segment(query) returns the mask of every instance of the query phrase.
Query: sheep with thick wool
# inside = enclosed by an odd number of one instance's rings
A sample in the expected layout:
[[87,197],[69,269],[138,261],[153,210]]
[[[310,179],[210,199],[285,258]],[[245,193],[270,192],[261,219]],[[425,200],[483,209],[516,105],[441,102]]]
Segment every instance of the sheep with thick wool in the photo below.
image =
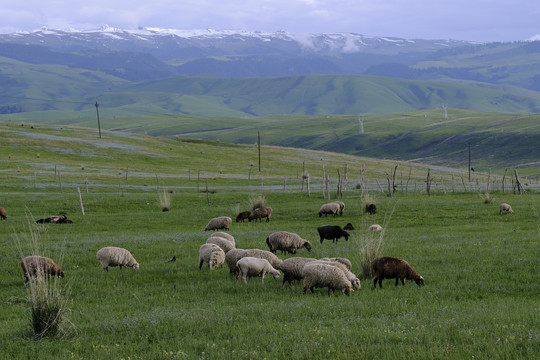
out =
[[27,282],[32,278],[37,278],[38,276],[42,276],[47,278],[51,276],[57,276],[63,278],[65,275],[61,267],[55,263],[51,258],[34,255],[32,256],[28,256],[22,259],[21,264],[25,279],[25,282]]
[[230,227],[232,223],[232,219],[230,217],[226,216],[218,216],[220,217],[213,218],[210,220],[204,229],[204,231],[219,230],[223,229],[224,230],[228,230]]
[[235,239],[232,235],[225,232],[215,232],[211,234],[210,237],[214,237],[215,236],[227,239],[228,240],[234,245],[236,245],[235,240]]
[[238,269],[236,265],[238,260],[242,258],[243,257],[246,250],[244,249],[234,248],[227,252],[225,256],[225,262],[229,268],[230,269],[230,273],[234,274],[238,274]]
[[210,243],[206,243],[201,245],[199,249],[199,269],[201,269],[204,262],[209,265],[207,266],[212,270],[216,269],[217,267],[222,266],[225,261],[225,257],[226,255],[222,248],[215,244]]
[[310,252],[312,248],[311,243],[307,240],[302,238],[298,234],[285,231],[279,231],[273,233],[267,237],[266,242],[271,252],[275,254],[278,249],[282,253],[287,252],[292,254],[296,254],[296,250],[305,248]]
[[368,230],[371,231],[382,231],[383,229],[383,227],[381,225],[377,224],[373,224],[369,226]]
[[324,214],[326,218],[329,213],[335,217],[340,211],[340,205],[334,202],[332,203],[323,204],[320,208],[318,213],[320,218]]
[[249,221],[249,216],[251,215],[251,211],[243,211],[238,214],[235,220],[237,221],[235,222],[244,222],[244,220],[248,219]]
[[222,237],[218,236],[211,236],[205,241],[207,242],[205,243],[218,245],[225,253],[225,254],[229,251],[235,248],[234,244],[228,240]]
[[324,239],[332,240],[332,242],[337,242],[339,238],[344,237],[346,242],[350,236],[348,232],[344,230],[338,225],[322,225],[317,228],[320,238],[320,243],[322,244]]
[[108,271],[108,267],[111,266],[112,267],[119,266],[120,270],[124,267],[130,267],[134,269],[139,269],[139,265],[131,253],[131,252],[126,249],[118,247],[104,247],[97,251],[96,256],[99,261],[102,265],[103,271]]
[[343,214],[344,209],[345,207],[345,203],[341,201],[334,201],[335,204],[336,202],[339,206],[339,210],[338,212],[341,217]]
[[510,205],[506,203],[501,203],[499,206],[500,211],[499,212],[500,216],[501,214],[502,216],[503,212],[510,213],[510,214],[514,212],[511,206],[512,205]]
[[403,286],[405,283],[405,279],[410,280],[414,280],[418,286],[424,286],[424,278],[417,273],[409,264],[408,262],[402,259],[393,257],[380,257],[373,260],[371,264],[374,276],[374,288],[379,282],[379,287],[382,287],[382,283],[383,279],[396,279],[395,286],[398,286],[398,281],[401,280]]
[[268,260],[270,263],[274,268],[278,268],[284,260],[279,259],[276,255],[269,251],[260,249],[246,249],[242,257],[253,257],[262,258]]
[[285,281],[292,285],[292,281],[298,281],[303,279],[303,269],[306,264],[313,261],[318,260],[314,258],[296,257],[292,257],[284,260],[283,261],[278,268],[283,274],[282,289],[285,285]]
[[346,266],[347,269],[350,270],[352,269],[352,264],[350,260],[346,258],[341,257],[327,258],[328,257],[324,258],[318,259],[322,261],[327,261],[338,262]]
[[335,261],[331,261],[317,260],[316,263],[328,264],[334,266],[335,266],[343,271],[347,278],[351,283],[354,288],[359,289],[361,288],[361,286],[359,278],[342,263]]
[[7,212],[5,208],[4,207],[0,207],[0,219],[5,220],[7,220]]
[[253,210],[248,217],[248,221],[250,222],[253,220],[259,220],[259,222],[262,222],[262,218],[266,218],[266,222],[269,222],[273,212],[272,208],[268,207],[261,207]]
[[254,257],[243,257],[237,261],[236,267],[238,268],[238,273],[237,280],[247,283],[247,277],[261,276],[263,284],[266,274],[269,273],[275,278],[273,279],[278,279],[280,275],[280,272],[272,266],[268,260],[260,258]]
[[351,282],[347,278],[344,272],[339,268],[333,265],[321,263],[311,262],[305,265],[303,269],[303,275],[304,295],[309,288],[313,294],[315,287],[320,288],[328,287],[328,294],[337,290],[341,291],[347,295],[349,295],[351,291],[353,291]]

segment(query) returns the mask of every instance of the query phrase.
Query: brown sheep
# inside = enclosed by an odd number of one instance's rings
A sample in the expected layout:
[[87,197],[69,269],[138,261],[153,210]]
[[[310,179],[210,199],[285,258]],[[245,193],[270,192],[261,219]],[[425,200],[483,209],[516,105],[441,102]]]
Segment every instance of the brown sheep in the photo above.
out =
[[0,218],[3,220],[7,220],[7,212],[4,207],[0,207]]
[[405,283],[405,279],[410,280],[414,280],[418,286],[424,286],[424,278],[417,273],[408,263],[408,262],[402,259],[391,257],[381,257],[373,260],[371,264],[372,266],[374,277],[374,286],[375,288],[378,281],[381,288],[383,279],[396,279],[395,285],[398,286],[398,281],[401,280],[403,286]]
[[260,222],[262,222],[262,218],[267,218],[266,222],[269,222],[272,214],[272,208],[268,207],[263,207],[255,209],[251,212],[248,218],[249,222],[259,219]]
[[245,219],[248,219],[249,221],[249,215],[250,217],[251,213],[250,211],[243,211],[238,214],[236,218],[236,222],[244,222]]
[[21,262],[21,266],[24,272],[25,282],[29,281],[31,277],[36,278],[40,276],[50,277],[51,275],[56,276],[63,278],[64,277],[64,273],[61,267],[58,265],[51,259],[47,257],[37,256],[28,256],[23,258]]

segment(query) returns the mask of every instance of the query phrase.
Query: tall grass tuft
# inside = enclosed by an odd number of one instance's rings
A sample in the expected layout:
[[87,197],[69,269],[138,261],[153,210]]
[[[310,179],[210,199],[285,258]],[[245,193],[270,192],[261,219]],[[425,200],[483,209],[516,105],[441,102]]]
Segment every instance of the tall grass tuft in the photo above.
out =
[[171,194],[165,190],[164,189],[159,191],[158,192],[158,199],[159,205],[162,211],[165,212],[169,211],[171,208]]
[[489,192],[484,193],[486,194],[480,194],[480,196],[485,204],[491,204],[494,200],[493,196],[492,198]]
[[253,210],[264,207],[265,203],[265,196],[263,195],[250,195],[249,197],[249,201],[251,205]]
[[[30,307],[30,323],[35,339],[41,339],[45,337],[53,337],[67,334],[65,324],[71,324],[65,315],[69,311],[68,304],[70,300],[71,286],[60,279],[56,277],[49,278],[46,274],[43,273],[43,269],[38,269],[36,278],[31,277],[27,284],[28,296]],[[20,235],[16,233],[14,235],[22,259],[26,256],[23,250],[23,243],[29,250],[30,254],[35,255],[41,255],[40,242],[40,235],[44,234],[35,226],[35,222],[31,215],[27,215],[29,233]]]

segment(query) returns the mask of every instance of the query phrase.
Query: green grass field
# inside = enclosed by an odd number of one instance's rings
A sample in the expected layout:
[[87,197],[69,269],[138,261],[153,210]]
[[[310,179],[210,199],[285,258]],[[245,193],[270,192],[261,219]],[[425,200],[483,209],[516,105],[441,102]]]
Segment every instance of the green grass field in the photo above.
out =
[[[93,130],[39,126],[32,128],[5,124],[0,127],[0,179],[2,186],[0,205],[8,210],[8,221],[0,221],[0,273],[1,277],[0,346],[3,358],[88,359],[308,359],[321,358],[354,359],[362,358],[403,359],[529,359],[537,357],[540,349],[539,282],[540,194],[531,183],[525,195],[513,195],[509,178],[504,194],[495,184],[491,204],[482,201],[485,178],[462,187],[460,178],[451,187],[452,169],[438,169],[430,197],[425,192],[425,166],[368,159],[330,153],[268,147],[262,148],[262,172],[258,172],[256,147],[196,141],[190,142],[105,132],[101,140]],[[248,209],[250,195],[262,195],[275,212],[270,223],[233,223],[230,230],[239,248],[266,248],[265,239],[272,232],[282,230],[296,232],[313,243],[312,253],[301,249],[296,256],[324,257],[343,256],[352,260],[354,273],[360,274],[360,245],[373,235],[365,230],[372,222],[386,225],[382,255],[404,257],[425,279],[426,285],[420,289],[412,282],[396,288],[391,280],[384,280],[382,289],[374,289],[371,279],[362,279],[362,288],[347,296],[341,293],[328,296],[325,288],[304,295],[301,283],[281,289],[281,281],[268,277],[263,285],[258,277],[239,284],[225,267],[212,271],[198,268],[198,248],[211,234],[202,230],[210,218]],[[37,341],[32,338],[29,300],[20,265],[21,256],[31,253],[30,234],[38,237],[42,255],[54,257],[67,274],[60,282],[71,289],[64,336]],[[342,218],[318,218],[317,211],[324,200],[321,191],[322,164],[332,179],[332,199],[335,194],[336,171],[347,163],[349,178],[342,200],[347,204]],[[103,246],[120,246],[129,249],[141,265],[139,270],[112,268],[104,274],[94,254]],[[344,225],[349,221],[356,227],[349,241],[319,243],[316,227],[324,223]],[[395,165],[413,177],[406,191],[401,185],[391,198],[385,195],[385,174]],[[365,215],[358,182],[363,167],[370,195],[379,207],[377,215]],[[74,224],[35,224],[33,220],[65,212]],[[171,210],[163,213],[158,205],[158,188],[171,193]],[[297,174],[303,167],[311,173],[311,197],[301,187]],[[498,215],[498,203],[510,202],[515,214]],[[85,214],[81,213],[77,185],[81,191]],[[175,255],[177,262],[167,262]],[[282,259],[292,256],[277,254]]]

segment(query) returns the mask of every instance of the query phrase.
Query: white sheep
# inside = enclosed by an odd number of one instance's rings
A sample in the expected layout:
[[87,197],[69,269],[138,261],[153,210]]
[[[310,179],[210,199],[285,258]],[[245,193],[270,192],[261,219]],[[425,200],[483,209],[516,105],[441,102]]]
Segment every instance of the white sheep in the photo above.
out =
[[297,234],[285,231],[279,231],[273,233],[267,237],[266,242],[271,252],[274,253],[280,249],[281,253],[288,252],[292,254],[296,254],[296,250],[304,248],[310,251],[312,247],[310,242],[302,238]]
[[203,263],[207,263],[210,270],[215,270],[218,266],[222,266],[225,260],[225,252],[218,245],[209,243],[204,243],[199,249],[199,269],[201,269]]
[[229,229],[232,223],[232,219],[229,217],[225,216],[221,216],[212,219],[209,221],[204,230],[207,231],[214,230],[218,230],[222,229],[227,230]]
[[224,238],[216,236],[212,236],[207,239],[206,243],[216,244],[217,245],[226,253],[236,247],[234,244],[228,240]]
[[329,265],[335,266],[343,271],[349,281],[350,281],[354,288],[359,289],[361,288],[361,286],[359,278],[342,263],[335,261],[329,261],[317,260],[316,263],[328,264]]
[[303,273],[304,281],[303,279],[304,289],[304,295],[309,287],[313,294],[315,287],[320,288],[328,287],[328,295],[335,290],[343,291],[348,296],[352,290],[353,291],[351,282],[347,278],[344,272],[336,266],[322,263],[308,263],[304,266]]
[[234,245],[236,245],[235,243],[235,239],[232,235],[225,232],[215,232],[211,234],[210,237],[212,237],[216,236],[224,238],[228,240]]
[[318,260],[325,261],[329,261],[338,262],[344,264],[347,268],[349,270],[353,269],[352,268],[352,264],[350,260],[346,258],[339,257],[336,257],[332,258],[322,258]]
[[283,274],[282,289],[287,281],[291,286],[293,281],[298,281],[303,279],[303,269],[306,263],[318,260],[313,258],[297,257],[292,257],[284,260],[278,268]]
[[267,273],[271,273],[274,279],[278,279],[281,273],[271,265],[268,260],[254,257],[244,257],[238,260],[236,265],[239,270],[237,278],[239,281],[243,280],[245,284],[247,282],[246,278],[249,277],[262,276],[262,281],[264,284],[264,279]]
[[139,269],[139,265],[131,253],[127,250],[123,248],[117,247],[104,247],[97,251],[96,256],[100,262],[104,271],[108,271],[108,267],[119,266],[120,269],[125,266],[126,267],[130,267],[134,269]]
[[368,230],[371,231],[382,231],[383,229],[383,227],[381,225],[377,224],[373,224],[369,226]]
[[246,250],[242,249],[234,248],[226,253],[225,260],[230,270],[230,273],[234,274],[238,274],[238,269],[236,265],[237,261],[244,256]]
[[509,213],[513,213],[514,212],[512,208],[509,204],[505,203],[501,203],[499,206],[500,211],[499,212],[500,216],[503,212]]
[[325,218],[328,214],[332,214],[334,217],[339,213],[340,209],[340,205],[336,202],[332,202],[332,203],[323,204],[320,208],[318,213],[320,218],[323,215],[325,215]]

